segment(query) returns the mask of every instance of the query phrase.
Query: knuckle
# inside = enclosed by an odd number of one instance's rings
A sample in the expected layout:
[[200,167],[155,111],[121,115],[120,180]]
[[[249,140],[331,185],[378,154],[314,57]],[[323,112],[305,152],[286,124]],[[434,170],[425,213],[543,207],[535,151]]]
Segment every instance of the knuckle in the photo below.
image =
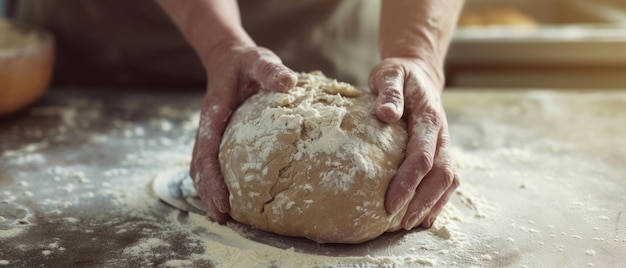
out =
[[247,57],[254,58],[260,58],[264,55],[268,53],[268,50],[262,47],[250,47],[252,48],[248,48],[244,53]]
[[460,185],[460,180],[458,176],[454,176],[454,177],[450,186],[451,189],[455,189],[459,187]]
[[[443,134],[442,132],[439,139],[439,143],[442,145],[440,146],[446,150],[446,155],[448,158],[450,154],[451,153],[447,152],[448,148],[450,148],[451,144],[451,139],[449,133],[446,132],[448,131],[443,131]],[[453,168],[455,167],[454,163],[450,163],[450,164]]]
[[399,67],[391,65],[386,65],[388,66],[385,66],[380,69],[380,73],[383,78],[395,78],[403,76],[403,72],[402,71]]
[[426,105],[425,107],[421,109],[415,110],[415,117],[419,123],[430,125],[438,127],[442,126],[443,124],[444,119],[442,113],[436,108],[430,105]]
[[419,181],[416,177],[412,176],[412,177],[402,180],[399,184],[400,188],[398,192],[399,197],[400,196],[406,196],[410,194],[413,190],[417,188],[418,182]]
[[386,87],[382,93],[383,98],[384,102],[392,102],[396,103],[404,99],[400,89],[396,87]]
[[449,188],[454,182],[455,178],[455,175],[452,170],[448,168],[444,168],[443,172],[440,179],[442,184],[443,184],[444,188],[445,189]]
[[423,150],[418,153],[417,154],[416,158],[417,166],[418,164],[417,169],[421,171],[424,174],[431,170],[433,168],[434,162],[434,158],[432,153],[428,151],[424,150]]
[[279,62],[271,61],[260,61],[255,71],[256,72],[255,77],[262,80],[258,82],[260,82],[265,88],[270,83],[279,78],[279,74],[285,69]]

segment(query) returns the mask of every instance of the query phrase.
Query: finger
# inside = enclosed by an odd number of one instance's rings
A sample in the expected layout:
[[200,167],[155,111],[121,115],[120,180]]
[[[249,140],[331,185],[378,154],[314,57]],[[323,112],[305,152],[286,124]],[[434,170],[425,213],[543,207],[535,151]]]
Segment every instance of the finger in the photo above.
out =
[[424,108],[412,114],[409,119],[409,140],[407,144],[407,152],[404,160],[400,166],[396,175],[390,184],[387,191],[385,202],[385,207],[388,213],[395,214],[414,194],[415,190],[422,179],[432,169],[436,150],[437,140],[442,122],[439,113],[432,109]]
[[192,153],[192,159],[190,164],[189,177],[193,179],[191,180],[195,180],[195,175],[197,172],[196,167],[195,169],[195,164],[197,152],[198,142],[197,143],[198,137],[198,132],[200,131],[196,131]]
[[424,228],[430,228],[445,205],[449,200],[452,194],[458,187],[460,183],[459,179],[458,174],[456,174],[453,182],[450,186],[437,202],[430,210],[430,211],[424,220],[421,225]]
[[209,202],[214,203],[218,213],[228,213],[230,210],[230,206],[228,198],[229,194],[228,189],[222,177],[218,162],[211,157],[204,159],[202,166],[201,171],[196,174],[196,177],[201,179],[198,183],[201,189],[199,193],[203,195],[205,203]]
[[298,78],[295,72],[283,65],[279,57],[272,52],[266,49],[258,49],[257,51],[249,55],[246,59],[251,68],[250,69],[249,74],[252,79],[260,84],[262,89],[270,91],[286,92],[294,88],[297,82]]
[[216,220],[221,220],[226,218],[226,213],[230,211],[230,206],[228,200],[228,190],[223,180],[218,159],[219,149],[222,134],[226,125],[232,109],[227,104],[219,103],[219,96],[207,96],[204,101],[196,141],[193,163],[195,174],[192,174],[199,195]]
[[219,210],[214,202],[204,202],[207,208],[207,213],[209,217],[219,223],[223,223],[227,221],[228,219],[228,214],[219,212]]
[[420,183],[416,190],[413,198],[408,207],[402,222],[404,228],[408,230],[412,228],[429,213],[431,209],[455,181],[455,171],[449,148],[449,139],[447,136],[447,130],[444,126],[439,137],[438,146],[435,157],[435,162],[432,169]]
[[402,116],[404,109],[404,91],[405,73],[403,69],[400,65],[385,62],[375,68],[370,75],[370,87],[372,91],[378,94],[376,104],[376,115],[382,122],[390,123],[398,121]]

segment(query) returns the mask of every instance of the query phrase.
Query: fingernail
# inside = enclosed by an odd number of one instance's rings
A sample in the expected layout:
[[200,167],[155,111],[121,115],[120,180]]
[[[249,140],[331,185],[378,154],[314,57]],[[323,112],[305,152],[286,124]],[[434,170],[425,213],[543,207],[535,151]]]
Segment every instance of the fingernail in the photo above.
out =
[[415,220],[416,222],[417,214],[413,214],[405,223],[406,224],[402,227],[406,230],[411,230],[414,225]]
[[278,79],[278,85],[281,89],[288,90],[295,86],[296,83],[297,85],[297,75],[290,71],[283,71],[277,75]]
[[395,103],[390,101],[391,102],[386,102],[381,104],[380,107],[382,110],[383,108],[387,109],[387,110],[395,113],[396,109],[396,105]]
[[383,121],[389,123],[394,122],[400,119],[401,115],[401,111],[400,113],[397,108],[395,103],[391,102],[387,102],[385,103],[381,103],[378,107],[376,113],[377,111],[377,116]]
[[437,217],[431,217],[428,221],[428,226],[431,227],[432,227],[433,224]]
[[429,217],[422,222],[421,226],[424,228],[431,228],[434,221],[435,221],[436,217],[430,216],[432,217]]
[[418,214],[419,213],[413,213],[406,222],[405,226],[404,227],[405,230],[411,230],[416,224],[419,219]]
[[213,201],[216,205],[219,212],[223,213],[227,213],[228,211],[228,207],[222,202],[216,198],[213,198]]
[[404,203],[404,198],[400,197],[397,197],[396,199],[392,201],[391,206],[391,212],[392,214],[398,212],[398,211]]

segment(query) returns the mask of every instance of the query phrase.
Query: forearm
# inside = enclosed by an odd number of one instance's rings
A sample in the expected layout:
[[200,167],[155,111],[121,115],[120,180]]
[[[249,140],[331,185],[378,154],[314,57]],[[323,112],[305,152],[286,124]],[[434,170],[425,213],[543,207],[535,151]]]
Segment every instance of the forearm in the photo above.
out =
[[214,55],[220,47],[234,45],[253,46],[254,42],[245,31],[242,26],[238,6],[236,0],[193,0],[189,1],[173,0],[156,0],[162,7],[182,32],[201,59],[206,64]]
[[[382,6],[380,28],[380,54],[383,59],[395,57],[416,58],[438,71],[443,69],[444,59],[457,23],[458,17],[463,5],[463,0],[418,0],[384,0]],[[442,73],[437,75],[443,77]]]

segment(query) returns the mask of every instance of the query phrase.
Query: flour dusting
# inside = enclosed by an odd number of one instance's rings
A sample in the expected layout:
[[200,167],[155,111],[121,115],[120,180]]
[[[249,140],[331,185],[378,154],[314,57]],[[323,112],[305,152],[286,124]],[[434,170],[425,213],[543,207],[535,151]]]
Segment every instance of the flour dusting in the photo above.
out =
[[[615,93],[500,93],[493,95],[451,90],[444,95],[453,143],[452,151],[463,183],[430,229],[387,233],[364,244],[348,245],[317,244],[307,240],[270,235],[235,223],[220,226],[202,215],[183,213],[160,202],[151,190],[153,178],[168,171],[187,168],[199,118],[199,99],[173,105],[170,100],[137,105],[144,97],[131,100],[115,98],[109,103],[68,96],[32,111],[28,118],[42,124],[27,125],[11,120],[0,128],[0,138],[9,140],[0,154],[0,266],[15,267],[64,266],[91,260],[93,266],[116,267],[279,267],[307,266],[330,267],[514,267],[569,266],[622,267],[626,250],[626,206],[623,162],[626,157],[626,146],[621,146],[626,133],[621,123],[626,121],[626,95]],[[312,205],[313,199],[307,198],[300,201],[290,199],[281,204],[290,211]],[[319,189],[318,183],[302,185],[302,192],[312,193]],[[360,204],[351,208],[365,213],[369,211]],[[329,165],[340,168],[344,163],[329,160]],[[251,161],[251,170],[259,167]],[[262,195],[259,190],[250,196]]]
[[374,105],[377,97],[370,93],[326,77],[319,72],[299,74],[298,85],[288,93],[261,92],[249,98],[233,115],[223,137],[220,152],[220,162],[230,193],[231,216],[237,220],[263,230],[291,236],[304,237],[323,243],[361,243],[388,231],[394,231],[400,228],[400,220],[406,210],[406,205],[397,213],[388,215],[383,206],[386,189],[404,157],[404,152],[408,137],[404,121],[386,125],[375,116]]

